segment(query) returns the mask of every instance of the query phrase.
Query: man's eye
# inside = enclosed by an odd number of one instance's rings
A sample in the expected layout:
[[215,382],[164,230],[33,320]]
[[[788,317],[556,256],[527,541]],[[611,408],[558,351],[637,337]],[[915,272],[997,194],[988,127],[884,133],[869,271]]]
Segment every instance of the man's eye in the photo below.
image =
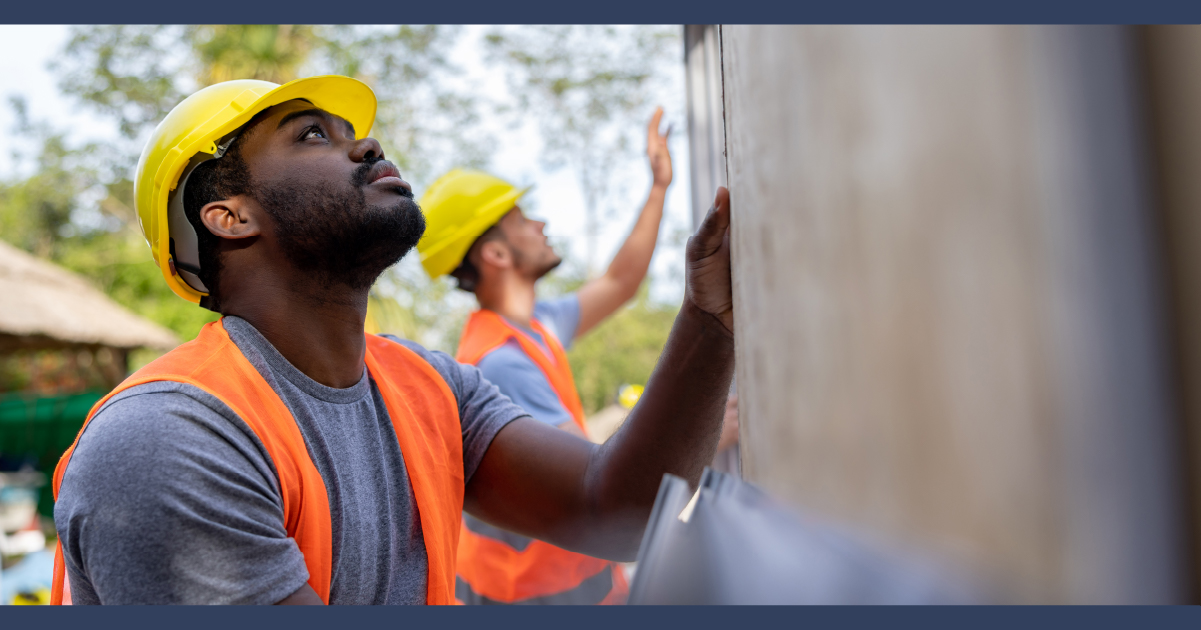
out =
[[313,126],[307,129],[302,133],[301,140],[307,140],[314,137],[322,138],[326,138],[325,132],[318,127]]

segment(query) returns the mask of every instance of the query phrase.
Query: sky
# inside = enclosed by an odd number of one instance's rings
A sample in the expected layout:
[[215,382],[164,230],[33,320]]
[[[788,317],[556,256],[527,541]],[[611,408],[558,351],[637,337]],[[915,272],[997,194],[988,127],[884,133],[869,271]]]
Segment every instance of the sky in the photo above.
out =
[[[62,48],[68,38],[68,26],[0,26],[0,131],[0,179],[19,177],[29,166],[13,160],[15,116],[8,100],[16,95],[25,98],[34,117],[53,121],[56,127],[69,128],[78,141],[116,139],[118,132],[112,123],[94,116],[59,91],[56,78],[46,66]],[[518,129],[510,129],[503,121],[484,120],[499,141],[488,170],[519,185],[534,185],[525,202],[534,214],[548,222],[547,233],[582,259],[586,248],[583,195],[571,168],[548,170],[539,161],[542,139],[533,121]],[[683,296],[683,237],[690,231],[689,188],[682,52],[679,67],[673,71],[669,84],[655,87],[666,110],[663,125],[673,125],[670,144],[675,177],[668,193],[658,247],[651,271],[653,299],[677,303]],[[617,210],[603,225],[598,242],[598,260],[602,270],[625,238],[646,198],[650,185],[650,174],[644,153],[636,160],[619,167],[618,180],[621,184],[607,194]],[[478,41],[484,27],[468,27],[452,58],[464,68],[469,79],[487,90],[507,90],[502,79],[484,67]],[[387,151],[387,138],[379,138]]]

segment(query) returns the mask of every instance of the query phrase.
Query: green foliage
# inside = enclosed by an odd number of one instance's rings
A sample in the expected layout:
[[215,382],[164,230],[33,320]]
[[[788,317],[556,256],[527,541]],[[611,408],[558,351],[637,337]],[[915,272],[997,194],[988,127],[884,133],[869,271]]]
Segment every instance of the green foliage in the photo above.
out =
[[53,132],[44,125],[36,125],[29,120],[25,103],[19,98],[14,98],[11,103],[17,115],[17,134],[34,140],[38,148],[36,154],[28,158],[34,167],[34,174],[20,181],[11,183],[0,183],[0,231],[10,243],[44,257],[52,257],[59,248],[59,239],[67,235],[73,216],[79,205],[77,198],[80,192],[95,186],[100,175],[91,160],[97,148],[90,146],[74,149],[68,147],[64,134]]
[[[180,100],[196,87],[234,78],[254,78],[282,83],[307,74],[336,73],[359,77],[374,85],[381,104],[374,132],[384,140],[389,158],[406,170],[417,169],[424,173],[453,164],[482,165],[488,152],[486,135],[470,133],[476,118],[473,99],[444,86],[439,76],[455,72],[446,59],[458,30],[434,26],[369,27],[258,25],[139,26],[78,26],[53,69],[60,75],[60,89],[100,115],[112,119],[127,140],[103,147],[70,145],[66,132],[29,120],[22,101],[14,100],[21,136],[35,147],[32,177],[0,184],[0,230],[8,241],[88,277],[118,303],[175,331],[183,339],[190,339],[215,315],[175,296],[163,282],[138,229],[129,178],[143,137]],[[391,271],[376,291],[377,297],[410,314],[399,319],[393,307],[386,323],[410,338],[435,338],[435,347],[447,347],[446,334],[430,334],[456,320],[442,305],[454,305],[462,318],[467,310],[460,301],[442,299],[450,289],[419,274]]]
[[591,414],[613,402],[620,386],[626,383],[645,385],[657,363],[679,307],[656,304],[648,299],[645,283],[637,298],[575,342],[568,354],[578,391],[586,413]]
[[119,175],[121,156],[110,156],[96,143],[70,147],[65,132],[53,130],[47,123],[29,121],[24,103],[18,99],[13,104],[18,116],[18,134],[38,149],[26,159],[35,167],[32,175],[14,182],[0,183],[0,224],[5,240],[92,280],[102,291],[130,310],[170,328],[183,339],[191,339],[214,315],[175,296],[163,281],[138,228],[133,207],[133,183]]
[[297,77],[302,66],[308,59],[313,47],[324,43],[316,33],[317,27],[300,25],[203,25],[187,29],[187,37],[191,42],[201,68],[199,79],[205,85],[236,79],[253,78],[282,84]]
[[[60,74],[60,89],[103,116],[111,117],[128,139],[139,138],[161,120],[184,96],[200,87],[235,78],[250,78],[283,83],[299,77],[333,73],[355,77],[370,83],[380,100],[374,134],[382,141],[387,155],[413,182],[419,184],[454,165],[483,166],[491,152],[491,139],[479,130],[475,96],[449,80],[459,72],[448,57],[461,29],[451,26],[157,25],[91,25],[73,27],[70,41],[53,68]],[[135,161],[139,146],[131,147]]]
[[178,85],[178,78],[188,72],[191,59],[180,50],[186,27],[150,25],[73,26],[72,35],[61,56],[50,67],[60,75],[59,88],[66,94],[78,98],[96,111],[114,118],[123,134],[131,139],[155,125],[183,98],[186,87]]
[[[585,199],[587,248],[584,264],[588,276],[596,270],[597,241],[602,215],[617,165],[634,157],[634,152],[645,146],[637,140],[650,113],[650,85],[663,82],[665,70],[680,49],[680,28],[672,26],[630,26],[588,25],[496,28],[486,36],[486,44],[492,59],[505,70],[519,115],[537,119],[544,142],[543,161],[549,167],[569,166],[575,173]],[[613,219],[613,208],[609,208],[604,218]]]
[[178,297],[167,286],[158,267],[154,264],[147,246],[141,235],[134,226],[128,226],[134,229],[123,229],[117,232],[96,232],[70,239],[68,247],[64,247],[55,262],[90,279],[113,300],[135,313],[172,330],[183,340],[193,339],[204,324],[217,318],[216,314]]
[[[0,233],[4,239],[85,276],[121,305],[190,339],[215,315],[175,296],[165,285],[137,226],[130,176],[147,132],[187,94],[201,86],[231,78],[258,78],[281,83],[299,76],[334,73],[362,78],[374,88],[381,103],[373,133],[417,188],[452,166],[486,167],[495,142],[480,130],[479,103],[489,98],[462,81],[450,53],[462,30],[437,26],[135,25],[73,27],[70,41],[53,67],[63,93],[116,125],[123,139],[103,145],[72,143],[70,135],[43,122],[32,123],[17,100],[21,141],[35,148],[22,162],[32,167],[32,175],[0,183]],[[486,46],[518,97],[514,113],[537,120],[546,144],[546,163],[573,164],[579,168],[594,219],[609,166],[634,146],[622,134],[640,131],[632,122],[648,114],[646,88],[678,46],[678,29],[671,27],[539,27],[494,30]],[[646,383],[677,310],[650,302],[643,290],[638,299],[578,342],[570,354],[584,404],[591,412],[607,404],[621,382]],[[413,254],[383,275],[371,293],[373,326],[453,354],[467,314],[476,307],[474,297],[453,288],[447,279],[429,280]],[[586,276],[584,264],[571,258],[563,269],[540,283],[540,293],[559,294],[578,289]]]
[[[537,114],[546,144],[545,159],[552,165],[596,156],[580,155],[581,149],[593,154],[610,154],[624,140],[631,114],[641,117],[648,106],[648,83],[661,79],[667,56],[676,54],[680,45],[678,27],[624,27],[593,25],[589,26],[555,26],[496,29],[485,38],[490,54],[505,69],[521,114]],[[605,138],[605,133],[616,133],[617,137]],[[609,124],[619,123],[616,129],[609,129]]]

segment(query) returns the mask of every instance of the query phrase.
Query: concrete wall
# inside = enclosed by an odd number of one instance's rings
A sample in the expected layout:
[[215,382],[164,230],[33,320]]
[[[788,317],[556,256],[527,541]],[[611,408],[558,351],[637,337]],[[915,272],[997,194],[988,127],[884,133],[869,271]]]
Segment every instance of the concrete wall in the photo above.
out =
[[738,375],[744,476],[813,513],[899,546],[967,568],[989,582],[996,600],[1028,602],[1166,602],[1185,597],[1184,518],[1167,310],[1141,86],[1132,32],[1116,27],[724,27],[720,30],[729,185],[732,197]]

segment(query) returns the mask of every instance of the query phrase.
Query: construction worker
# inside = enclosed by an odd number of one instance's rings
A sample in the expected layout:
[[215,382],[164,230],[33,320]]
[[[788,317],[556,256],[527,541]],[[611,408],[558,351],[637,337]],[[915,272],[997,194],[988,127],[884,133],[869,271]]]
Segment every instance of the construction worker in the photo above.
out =
[[[574,338],[588,331],[633,297],[646,275],[657,240],[666,192],[673,175],[667,135],[658,133],[663,109],[657,108],[647,128],[647,152],[652,178],[651,191],[632,230],[604,274],[585,283],[577,292],[555,300],[535,301],[535,283],[562,262],[542,232],[546,223],[528,218],[516,203],[525,190],[479,171],[454,170],[435,181],[421,199],[428,230],[417,248],[427,273],[435,278],[448,273],[457,279],[459,288],[474,293],[481,308],[471,315],[461,337],[456,360],[478,366],[483,376],[539,421],[586,438],[584,413],[565,352]],[[465,603],[581,604],[624,603],[629,588],[618,564],[566,550],[494,527],[468,514],[464,516],[459,542],[457,597]]]
[[719,189],[714,211],[689,243],[686,296],[659,365],[626,426],[604,445],[595,445],[532,419],[471,367],[410,342],[363,333],[368,291],[376,277],[419,241],[425,224],[408,185],[369,133],[377,107],[373,91],[358,80],[333,76],[302,79],[283,85],[243,79],[208,86],[179,103],[155,129],[141,155],[135,176],[136,212],[163,278],[176,294],[223,314],[191,340],[136,372],[97,404],[54,473],[55,521],[59,536],[52,601],[61,603],[67,578],[74,603],[453,603],[461,513],[576,551],[616,560],[633,558],[663,472],[697,481],[716,444],[733,358],[727,192]]

